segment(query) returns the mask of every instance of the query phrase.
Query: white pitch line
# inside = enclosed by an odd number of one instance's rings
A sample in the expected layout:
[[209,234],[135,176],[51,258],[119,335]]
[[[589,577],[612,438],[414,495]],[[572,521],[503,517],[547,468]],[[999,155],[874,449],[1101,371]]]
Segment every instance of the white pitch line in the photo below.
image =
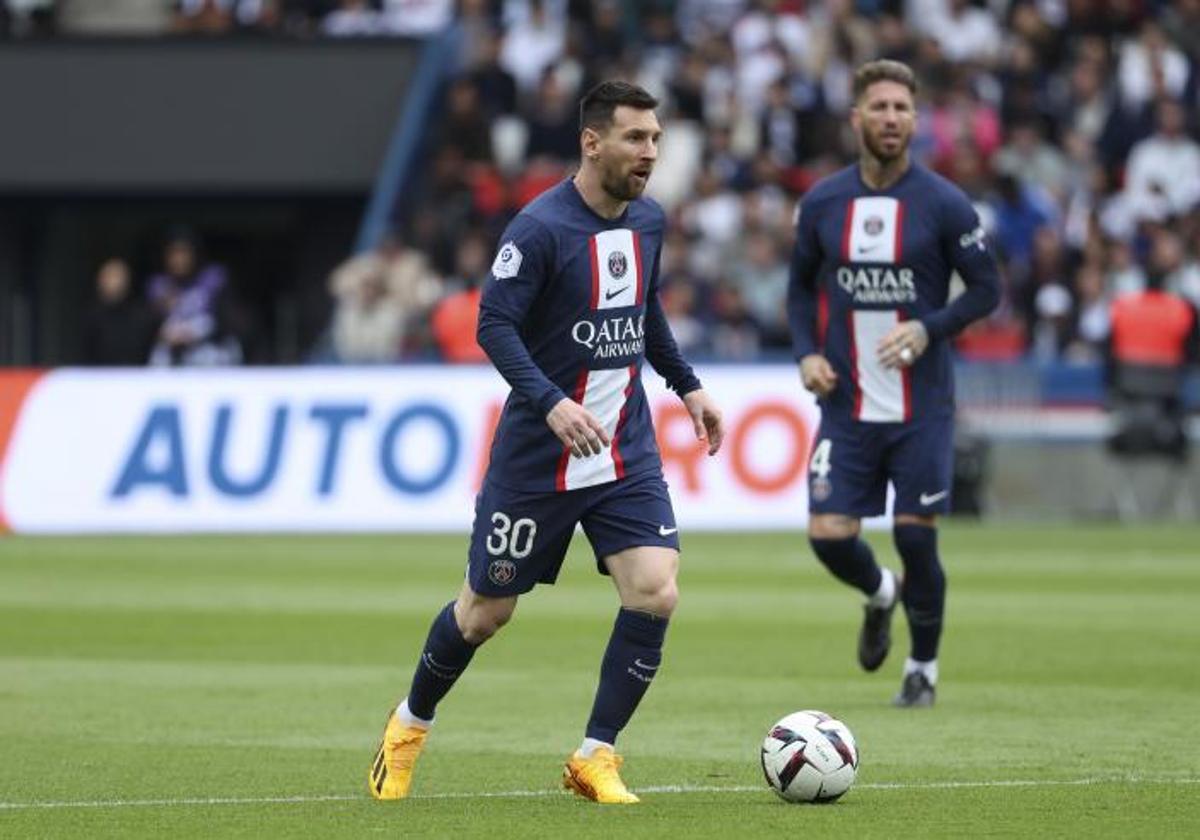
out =
[[[329,795],[262,797],[228,797],[122,800],[5,802],[0,802],[0,811],[47,809],[204,806],[227,805],[286,804],[353,801],[367,801],[366,794],[335,794]],[[1200,785],[1200,778],[1158,778],[1135,777],[1086,778],[1070,780],[1007,780],[955,781],[920,783],[867,783],[856,785],[854,789],[887,791],[986,788],[1156,784],[1161,785]],[[412,800],[555,797],[572,795],[565,791],[553,789],[470,793],[462,792],[419,794],[412,796]],[[725,793],[767,792],[766,786],[665,785],[638,787],[636,792],[656,794]]]

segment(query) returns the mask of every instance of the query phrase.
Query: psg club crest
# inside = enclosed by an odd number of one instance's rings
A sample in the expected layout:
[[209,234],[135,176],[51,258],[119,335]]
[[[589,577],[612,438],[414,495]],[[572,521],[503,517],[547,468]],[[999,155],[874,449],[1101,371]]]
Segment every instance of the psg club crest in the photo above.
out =
[[504,586],[512,582],[516,577],[517,573],[517,569],[516,565],[513,561],[506,558],[499,558],[492,561],[488,568],[488,577],[496,586]]
[[832,485],[829,479],[822,477],[815,477],[811,483],[811,494],[813,501],[822,502],[828,499],[832,493]]
[[883,219],[878,216],[870,216],[865,219],[863,223],[863,229],[866,234],[872,236],[877,236],[883,231],[884,225]]
[[626,274],[628,267],[627,260],[623,252],[616,251],[609,254],[608,259],[608,271],[612,278],[616,279],[620,279]]

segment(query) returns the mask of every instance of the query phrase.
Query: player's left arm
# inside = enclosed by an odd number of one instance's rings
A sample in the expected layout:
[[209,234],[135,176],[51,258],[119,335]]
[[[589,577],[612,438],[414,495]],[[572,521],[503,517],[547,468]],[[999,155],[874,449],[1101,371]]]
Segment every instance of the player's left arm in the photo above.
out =
[[999,304],[1000,290],[999,271],[977,214],[964,194],[957,190],[943,203],[941,225],[941,247],[952,269],[958,273],[966,287],[964,293],[945,306],[898,325],[880,342],[879,359],[885,366],[894,368],[910,365],[924,352],[930,342],[954,337],[971,323],[989,314]]
[[684,359],[674,339],[658,296],[659,259],[656,257],[646,298],[645,323],[645,356],[651,365],[665,380],[669,388],[679,395],[692,419],[697,439],[707,442],[708,454],[713,455],[719,450],[724,436],[724,426],[721,412],[712,398],[703,388],[691,367]]

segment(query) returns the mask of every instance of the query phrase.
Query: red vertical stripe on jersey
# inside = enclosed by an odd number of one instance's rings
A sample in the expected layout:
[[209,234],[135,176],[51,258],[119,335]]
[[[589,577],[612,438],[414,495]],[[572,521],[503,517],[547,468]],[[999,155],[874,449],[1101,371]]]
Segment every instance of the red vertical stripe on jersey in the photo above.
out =
[[616,478],[621,480],[625,475],[625,469],[619,446],[619,436],[626,422],[629,402],[634,386],[637,369],[635,364],[628,367],[630,378],[624,392],[624,400],[613,435],[611,442],[611,449]]
[[893,262],[899,264],[902,260],[902,239],[904,208],[903,201],[897,200],[894,237]]
[[643,302],[646,286],[646,282],[643,276],[643,264],[640,243],[640,235],[636,230],[632,230],[631,235],[633,246],[635,265],[635,280],[636,284],[635,295],[635,305]]
[[597,244],[595,236],[589,237],[589,246],[592,281],[591,304],[591,309],[595,310],[599,308],[600,283]]
[[850,261],[850,244],[855,202],[852,198],[847,205],[843,226],[841,248],[843,261],[847,262]]
[[905,367],[901,370],[903,389],[904,411],[904,422],[910,422],[912,419],[912,394],[911,367]]
[[847,314],[848,330],[850,353],[850,372],[853,394],[853,407],[852,418],[861,420],[862,406],[862,392],[858,382],[857,361],[858,349],[856,345],[857,337],[854,321],[854,312],[852,308]]
[[[571,447],[565,445],[561,454],[556,472],[556,489],[561,492],[566,490],[566,478],[567,468],[571,454]],[[579,374],[574,391],[571,397],[577,404],[583,404],[587,386],[589,371],[586,367]],[[593,238],[592,243],[593,260],[595,255],[595,244]]]

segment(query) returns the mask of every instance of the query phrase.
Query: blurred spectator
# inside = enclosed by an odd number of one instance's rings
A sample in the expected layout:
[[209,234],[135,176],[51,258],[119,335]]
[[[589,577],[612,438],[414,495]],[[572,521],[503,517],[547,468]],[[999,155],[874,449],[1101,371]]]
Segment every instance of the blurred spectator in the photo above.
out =
[[96,277],[96,299],[89,313],[85,329],[83,362],[88,365],[109,366],[139,366],[148,363],[157,325],[155,315],[146,303],[132,294],[132,280],[129,265],[121,259],[110,259],[101,265]]
[[1146,273],[1136,260],[1131,246],[1128,241],[1114,240],[1109,245],[1108,272],[1105,285],[1113,295],[1129,294],[1143,289],[1146,282]]
[[529,158],[545,157],[561,161],[573,160],[579,153],[579,135],[577,103],[578,96],[576,91],[567,89],[552,68],[544,73],[528,122],[529,130],[526,154]]
[[1027,324],[1031,350],[1035,358],[1045,361],[1054,360],[1066,346],[1073,333],[1072,317],[1074,308],[1073,298],[1066,272],[1066,259],[1060,238],[1054,228],[1045,225],[1035,231],[1027,277],[1019,280],[1019,284],[1014,291],[1018,306]]
[[563,54],[566,43],[566,16],[553,14],[547,8],[549,0],[528,0],[523,4],[506,3],[509,18],[516,20],[508,27],[501,55],[501,64],[513,75],[522,91],[532,93],[540,82],[546,69],[554,64]]
[[1055,217],[1054,205],[1035,187],[1023,185],[1015,176],[1006,174],[997,179],[997,199],[993,208],[996,220],[995,238],[1001,249],[1001,255],[1007,264],[1016,263],[1020,266],[1028,265],[1033,251],[1034,238],[1038,230],[1052,223]]
[[58,19],[60,31],[73,35],[100,36],[159,35],[168,31],[172,18],[172,3],[168,0],[69,0],[58,5]]
[[173,30],[179,33],[212,35],[226,33],[233,29],[235,12],[240,5],[244,10],[247,5],[236,0],[177,0],[174,18],[172,25]]
[[1186,114],[1180,102],[1164,98],[1157,106],[1157,132],[1134,146],[1129,159],[1126,177],[1126,189],[1135,212],[1139,217],[1161,220],[1167,217],[1184,214],[1200,201],[1200,145],[1186,135]]
[[665,283],[660,290],[660,298],[668,324],[679,348],[684,354],[701,353],[705,351],[706,328],[697,316],[698,310],[697,288],[694,284],[683,281]]
[[1179,297],[1163,289],[1164,275],[1158,267],[1148,274],[1145,290],[1116,297],[1110,309],[1111,334],[1106,374],[1116,412],[1116,431],[1109,443],[1113,451],[1123,455],[1167,454],[1178,464],[1187,455],[1188,439],[1183,422],[1182,384],[1185,367],[1195,361],[1200,347],[1200,329],[1195,308]]
[[351,258],[335,269],[330,279],[330,290],[336,302],[331,334],[333,351],[338,361],[350,363],[390,362],[425,349],[422,322],[441,293],[441,280],[432,270],[425,255],[407,245],[399,233],[392,233],[377,249]]
[[433,337],[441,360],[456,363],[472,363],[486,361],[486,356],[476,341],[479,305],[482,284],[488,275],[490,254],[488,248],[488,240],[480,232],[474,232],[464,238],[458,253],[458,262],[454,276],[446,280],[446,287],[450,292],[434,306],[431,321]]
[[382,271],[369,271],[358,277],[353,285],[345,285],[335,289],[338,298],[331,329],[333,350],[337,361],[350,364],[395,362],[401,358],[406,331],[407,313],[388,292],[386,277]]
[[1200,265],[1194,256],[1190,257],[1186,252],[1182,238],[1177,232],[1169,228],[1161,228],[1154,232],[1152,238],[1149,265],[1150,271],[1159,274],[1163,279],[1163,289],[1189,300],[1193,305],[1200,305]]
[[229,292],[229,282],[224,268],[204,261],[200,241],[194,232],[186,228],[177,228],[168,235],[164,251],[164,271],[150,278],[147,293],[150,302],[162,320],[149,363],[155,366],[215,366],[240,364],[243,359],[243,349],[237,333],[239,318]]
[[982,101],[972,86],[968,76],[960,72],[956,76],[952,84],[945,88],[935,88],[932,93],[933,103],[929,127],[933,142],[933,154],[932,165],[941,171],[952,156],[956,145],[960,142],[966,142],[972,145],[984,160],[989,160],[1000,146],[1002,139],[999,116],[992,106]]
[[383,15],[387,30],[391,34],[409,37],[425,37],[441,31],[448,27],[452,22],[455,4],[454,0],[383,0]]
[[786,311],[786,301],[789,276],[789,267],[779,246],[770,234],[761,230],[754,230],[745,235],[743,252],[731,267],[728,276],[739,292],[747,311],[760,329],[761,346],[782,350],[791,346]]
[[1029,186],[1042,186],[1060,201],[1066,198],[1068,183],[1067,162],[1062,152],[1045,140],[1040,125],[1030,119],[1011,126],[1009,130],[1009,142],[998,151],[994,160],[994,166],[997,172],[1013,175]]
[[456,144],[450,144],[437,149],[425,185],[424,199],[419,213],[413,214],[411,237],[413,247],[423,252],[432,263],[435,273],[446,274],[453,270],[458,240],[464,231],[478,221],[472,179],[476,174],[465,163],[463,150]]
[[321,24],[321,30],[324,34],[335,37],[377,36],[383,34],[387,31],[384,17],[380,12],[372,7],[368,0],[338,0],[337,7],[326,15]]
[[1179,98],[1183,96],[1190,71],[1188,58],[1167,40],[1160,25],[1152,19],[1147,19],[1142,25],[1138,38],[1127,40],[1121,49],[1117,71],[1122,101],[1128,107],[1139,109],[1162,97]]
[[1106,293],[1103,273],[1097,265],[1086,264],[1076,273],[1075,284],[1076,309],[1074,315],[1074,329],[1071,344],[1066,355],[1069,360],[1077,362],[1097,362],[1102,360],[1105,342],[1109,333],[1109,314],[1110,298]]
[[932,15],[922,22],[922,27],[939,45],[946,58],[955,63],[970,62],[989,65],[995,57],[1000,40],[1000,32],[990,11],[972,6],[967,0],[945,0],[944,3],[930,4]]
[[478,95],[478,103],[483,110],[485,115],[493,119],[500,115],[512,114],[517,108],[517,88],[515,77],[499,63],[502,40],[501,35],[489,31],[481,39],[474,62],[470,65],[469,76],[474,85]]
[[440,147],[452,145],[460,150],[465,161],[473,163],[486,163],[492,160],[491,127],[481,103],[479,92],[473,81],[468,78],[458,78],[451,83],[445,95],[445,113],[440,117],[441,135],[435,146]]
[[1187,55],[1194,66],[1200,59],[1200,0],[1175,0],[1162,10],[1162,19],[1163,29],[1179,48]]
[[716,358],[728,361],[752,361],[759,355],[761,348],[759,327],[748,310],[741,292],[737,287],[727,284],[720,284],[713,290],[712,307],[715,320],[711,332],[711,349]]

